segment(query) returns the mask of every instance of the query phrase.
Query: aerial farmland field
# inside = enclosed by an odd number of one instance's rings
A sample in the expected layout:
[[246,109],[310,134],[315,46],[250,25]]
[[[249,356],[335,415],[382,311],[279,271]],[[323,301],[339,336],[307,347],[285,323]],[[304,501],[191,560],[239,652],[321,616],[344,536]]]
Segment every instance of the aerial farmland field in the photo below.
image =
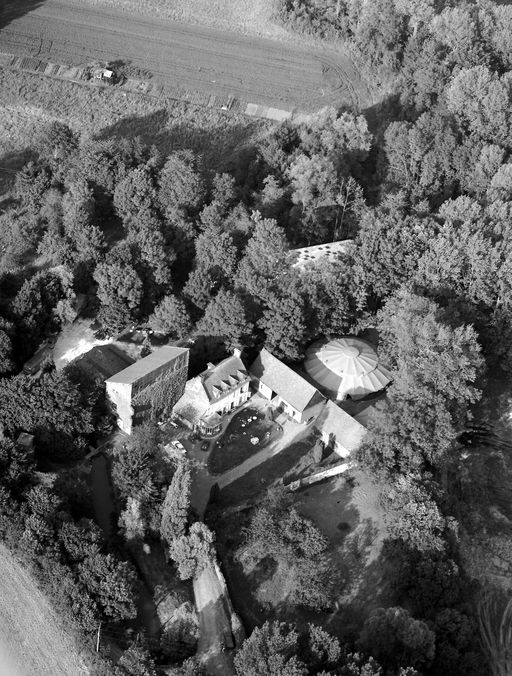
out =
[[362,107],[370,96],[349,57],[340,51],[324,46],[305,45],[299,46],[204,26],[180,23],[164,18],[124,12],[107,5],[57,0],[49,0],[43,3],[25,3],[26,12],[21,11],[24,5],[8,3],[0,27],[0,51],[14,54],[32,56],[58,63],[81,65],[96,60],[102,62],[122,62],[145,69],[164,84],[183,87],[188,90],[235,97],[252,103],[272,105],[279,108],[311,111],[327,105],[340,104]]

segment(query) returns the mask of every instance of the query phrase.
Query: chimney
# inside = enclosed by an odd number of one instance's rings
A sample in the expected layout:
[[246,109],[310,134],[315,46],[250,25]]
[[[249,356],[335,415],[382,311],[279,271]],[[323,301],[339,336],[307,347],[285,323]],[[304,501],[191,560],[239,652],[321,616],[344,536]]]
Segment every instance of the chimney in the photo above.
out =
[[215,365],[213,363],[209,362],[207,364],[207,369],[208,371],[214,369],[215,367]]
[[237,347],[236,346],[233,350],[233,356],[239,358],[241,358],[242,350],[241,348]]

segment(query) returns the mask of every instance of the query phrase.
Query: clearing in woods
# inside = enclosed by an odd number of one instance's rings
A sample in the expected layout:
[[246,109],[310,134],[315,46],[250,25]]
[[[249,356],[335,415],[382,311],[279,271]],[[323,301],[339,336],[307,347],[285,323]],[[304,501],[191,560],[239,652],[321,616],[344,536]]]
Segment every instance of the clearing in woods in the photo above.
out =
[[[2,573],[0,577],[0,676],[78,676],[89,672],[80,658],[72,636],[66,632],[59,617],[27,571],[20,565],[4,546],[0,544],[0,569]],[[7,661],[11,663],[6,671],[5,666]]]

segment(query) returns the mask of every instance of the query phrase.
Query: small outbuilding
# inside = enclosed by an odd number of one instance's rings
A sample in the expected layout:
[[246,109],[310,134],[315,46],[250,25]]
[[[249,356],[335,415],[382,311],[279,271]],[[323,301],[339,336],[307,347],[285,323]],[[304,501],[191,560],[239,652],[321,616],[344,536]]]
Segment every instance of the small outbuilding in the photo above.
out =
[[343,337],[334,339],[316,342],[307,350],[305,362],[305,370],[321,389],[337,400],[342,400],[348,397],[359,399],[384,389],[392,381],[392,375],[380,362],[375,348],[368,342],[360,338],[348,337]]
[[315,422],[315,426],[319,432],[322,440],[326,447],[330,448],[341,457],[348,457],[360,447],[364,438],[367,433],[367,429],[340,407],[331,401],[327,401],[325,407]]

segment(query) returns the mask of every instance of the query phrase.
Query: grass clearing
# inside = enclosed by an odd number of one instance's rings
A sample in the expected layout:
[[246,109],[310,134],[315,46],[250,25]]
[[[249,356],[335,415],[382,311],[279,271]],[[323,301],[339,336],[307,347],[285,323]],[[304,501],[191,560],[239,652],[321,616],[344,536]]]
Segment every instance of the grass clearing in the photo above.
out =
[[3,158],[7,156],[11,167],[18,157],[34,146],[43,124],[56,120],[64,122],[87,138],[115,138],[140,136],[145,143],[156,145],[164,156],[174,149],[191,148],[202,155],[207,168],[220,168],[236,147],[245,142],[254,134],[270,126],[269,122],[251,119],[239,114],[201,107],[169,99],[158,99],[113,89],[107,90],[27,73],[22,74],[0,67],[0,89],[2,96],[0,103],[0,167],[3,166]]
[[[334,611],[328,614],[304,610],[290,604],[287,600],[289,571],[286,562],[264,559],[250,566],[235,559],[234,554],[241,545],[243,527],[249,523],[252,511],[221,517],[215,525],[223,554],[224,569],[234,604],[248,631],[266,619],[278,619],[295,622],[302,628],[309,622],[315,622],[344,640],[351,640],[356,637],[365,619],[374,608],[392,603],[392,594],[385,583],[387,566],[381,550],[386,533],[383,510],[380,505],[376,487],[363,472],[354,472],[352,482],[340,476],[303,489],[294,494],[294,506],[300,514],[312,521],[329,541],[328,557],[337,591]],[[300,472],[296,466],[293,471]]]

